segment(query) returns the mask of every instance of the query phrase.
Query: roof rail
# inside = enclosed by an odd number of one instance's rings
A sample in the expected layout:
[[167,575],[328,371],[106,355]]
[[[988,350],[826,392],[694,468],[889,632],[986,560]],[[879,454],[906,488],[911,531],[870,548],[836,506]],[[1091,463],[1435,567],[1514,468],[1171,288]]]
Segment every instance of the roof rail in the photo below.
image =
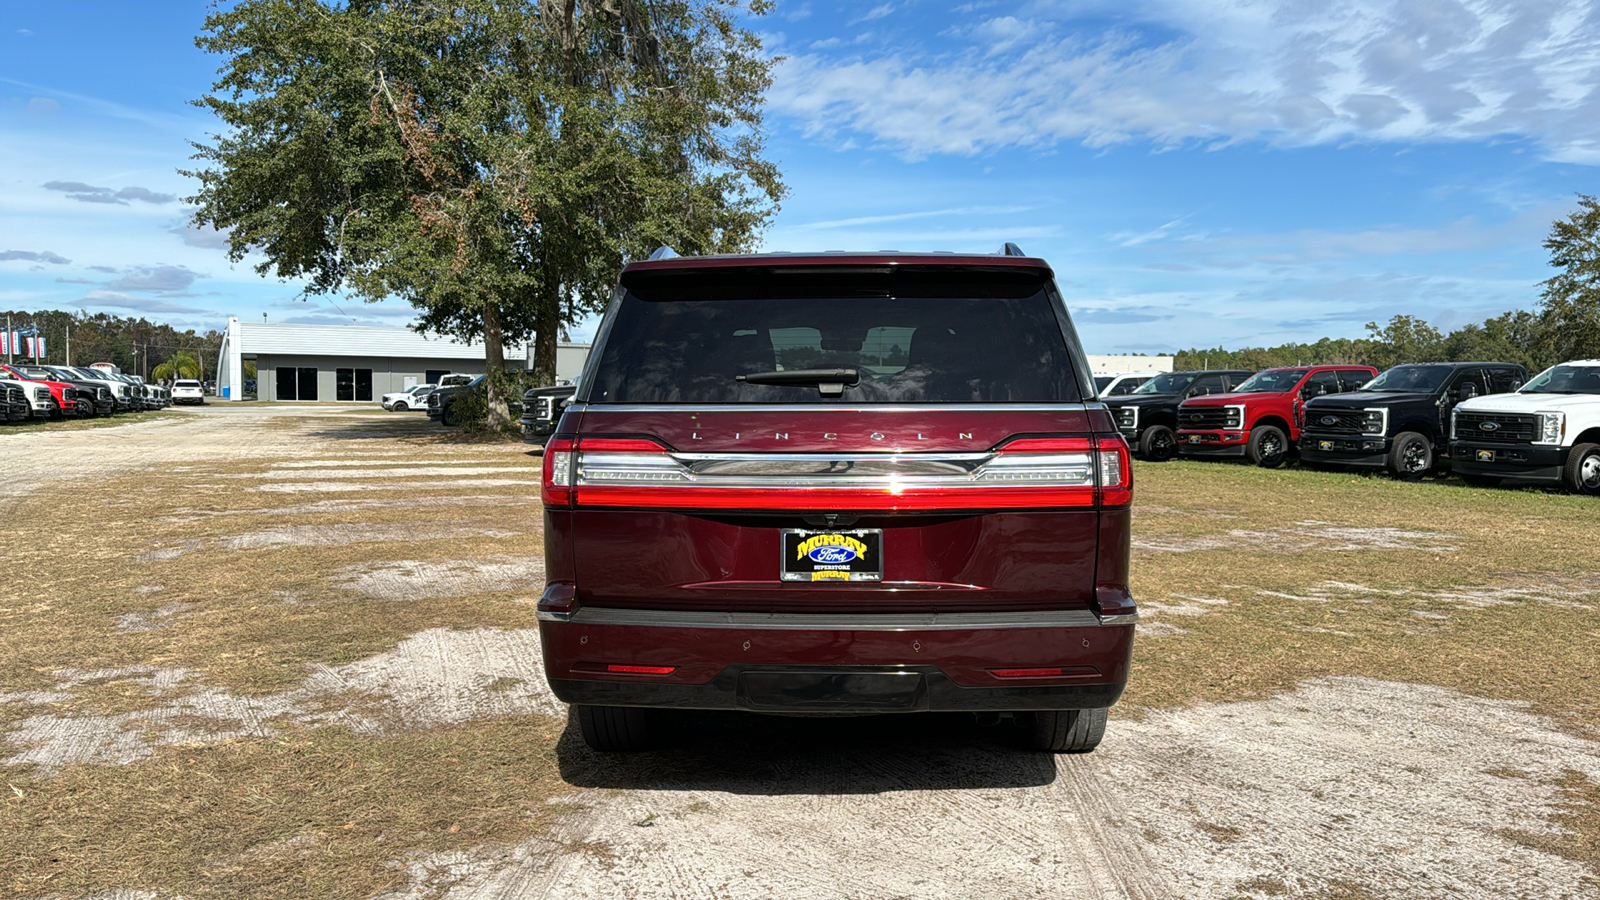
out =
[[680,255],[670,246],[662,245],[650,254],[648,260],[656,260],[676,258]]
[[1015,257],[1025,257],[1026,255],[1017,244],[1010,242],[1006,242],[1003,246],[1000,255]]

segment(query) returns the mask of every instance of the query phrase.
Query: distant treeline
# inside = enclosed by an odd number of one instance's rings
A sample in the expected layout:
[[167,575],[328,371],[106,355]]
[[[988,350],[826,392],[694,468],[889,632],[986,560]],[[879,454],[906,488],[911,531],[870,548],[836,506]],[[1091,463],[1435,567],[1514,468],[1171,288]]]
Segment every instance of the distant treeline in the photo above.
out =
[[142,318],[126,318],[106,314],[53,310],[36,312],[0,312],[0,329],[5,329],[7,317],[13,330],[35,325],[46,340],[47,362],[59,364],[87,365],[98,362],[110,362],[128,373],[146,376],[175,353],[186,350],[202,363],[205,379],[214,379],[223,335],[218,331],[197,332],[193,330],[179,331],[167,325],[154,323]]
[[1500,361],[1520,363],[1533,373],[1570,357],[1600,355],[1600,346],[1583,353],[1580,348],[1565,348],[1545,330],[1561,327],[1534,312],[1519,310],[1444,333],[1415,316],[1395,315],[1386,326],[1368,322],[1366,338],[1323,338],[1313,343],[1289,343],[1273,347],[1230,350],[1222,348],[1179,350],[1174,363],[1176,369],[1224,368],[1259,369],[1281,366],[1324,364],[1366,364],[1381,370],[1400,363],[1450,361]]

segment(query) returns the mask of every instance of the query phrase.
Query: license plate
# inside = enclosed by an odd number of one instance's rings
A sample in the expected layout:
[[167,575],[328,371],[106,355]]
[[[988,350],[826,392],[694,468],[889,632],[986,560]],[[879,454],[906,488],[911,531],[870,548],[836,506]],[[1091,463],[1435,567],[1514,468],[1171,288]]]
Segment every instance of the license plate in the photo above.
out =
[[1491,450],[1476,450],[1476,459],[1480,462],[1493,462],[1495,458],[1495,451]]
[[1319,449],[1325,451],[1331,451],[1333,448],[1333,441],[1319,441],[1318,444]]
[[1187,438],[1189,444],[1200,444],[1202,441],[1202,436],[1198,435],[1192,435]]
[[781,534],[781,580],[804,582],[874,582],[883,580],[882,529],[863,529],[832,531],[784,529]]

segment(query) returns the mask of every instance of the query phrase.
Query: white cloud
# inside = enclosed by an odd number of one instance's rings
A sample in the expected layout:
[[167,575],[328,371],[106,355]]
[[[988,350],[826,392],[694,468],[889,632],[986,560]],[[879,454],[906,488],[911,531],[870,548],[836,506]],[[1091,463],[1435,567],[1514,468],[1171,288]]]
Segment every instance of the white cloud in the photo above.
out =
[[114,291],[133,291],[166,294],[179,294],[186,291],[196,280],[198,274],[182,266],[160,265],[137,267],[121,278],[106,283],[105,287]]
[[1097,147],[1142,139],[1158,146],[1215,145],[1251,140],[1293,145],[1364,141],[1480,140],[1503,134],[1538,140],[1552,159],[1600,164],[1600,14],[1589,5],[1555,0],[1350,0],[1332,3],[1262,3],[1255,0],[1146,0],[1132,4],[1116,26],[1059,18],[1052,24],[1001,17],[982,22],[944,53],[892,47],[877,55],[837,59],[818,53],[794,56],[779,68],[771,99],[778,110],[803,120],[809,133],[861,132],[914,158],[934,153],[971,154],[1008,146],[1045,147],[1066,141]]

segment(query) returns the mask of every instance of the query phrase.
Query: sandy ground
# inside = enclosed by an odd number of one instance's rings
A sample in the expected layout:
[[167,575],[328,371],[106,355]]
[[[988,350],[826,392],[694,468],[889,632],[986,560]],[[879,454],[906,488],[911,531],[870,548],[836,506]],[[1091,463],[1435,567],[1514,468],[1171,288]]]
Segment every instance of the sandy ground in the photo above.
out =
[[[399,897],[428,891],[452,898],[839,897],[1131,898],[1320,896],[1354,884],[1373,897],[1593,897],[1593,872],[1516,840],[1514,833],[1552,834],[1561,796],[1555,781],[1569,771],[1600,781],[1600,744],[1567,734],[1523,706],[1427,686],[1328,676],[1271,699],[1154,711],[1139,720],[1114,715],[1105,743],[1093,755],[1064,757],[1017,752],[1001,728],[982,729],[962,715],[827,721],[683,713],[671,752],[607,757],[588,752],[570,726],[557,751],[569,792],[557,832],[527,843],[397,860],[414,881]],[[71,697],[86,685],[126,679],[150,695],[150,708],[108,716],[38,713],[0,737],[0,765],[119,764],[146,757],[165,745],[271,735],[277,722],[339,723],[368,734],[528,713],[563,714],[543,682],[536,631],[482,628],[419,631],[384,653],[315,671],[290,691],[247,699],[201,683],[190,670],[152,665],[119,670],[57,672],[51,691],[0,696],[0,703],[40,705]],[[348,512],[391,508],[383,498],[316,497],[421,476],[465,505],[490,500],[470,495],[497,467],[445,462],[445,453],[367,452],[357,461],[311,429],[273,428],[272,420],[305,408],[214,409],[98,430],[9,435],[0,502],[57,481],[145,467],[256,460],[287,507]],[[539,559],[512,555],[439,564],[406,559],[407,530],[355,523],[246,532],[219,544],[170,544],[155,552],[181,553],[357,540],[395,543],[392,557],[332,573],[328,577],[367,595],[394,601],[499,590],[541,577]],[[1232,531],[1227,540],[1266,545],[1456,550],[1443,532],[1359,531],[1307,521],[1282,532]],[[1229,597],[1174,596],[1148,602],[1145,638],[1178,632],[1183,621],[1227,606]],[[1508,600],[1504,591],[1409,594],[1420,617]],[[1287,601],[1359,604],[1376,589],[1330,581]],[[117,621],[123,631],[160,629],[189,611],[181,602]],[[1559,603],[1600,603],[1588,590],[1551,583],[1518,595]],[[1205,550],[1205,538],[1144,542],[1144,553]],[[64,469],[57,460],[69,447],[85,463]],[[156,897],[146,892],[111,892],[104,897]]]

